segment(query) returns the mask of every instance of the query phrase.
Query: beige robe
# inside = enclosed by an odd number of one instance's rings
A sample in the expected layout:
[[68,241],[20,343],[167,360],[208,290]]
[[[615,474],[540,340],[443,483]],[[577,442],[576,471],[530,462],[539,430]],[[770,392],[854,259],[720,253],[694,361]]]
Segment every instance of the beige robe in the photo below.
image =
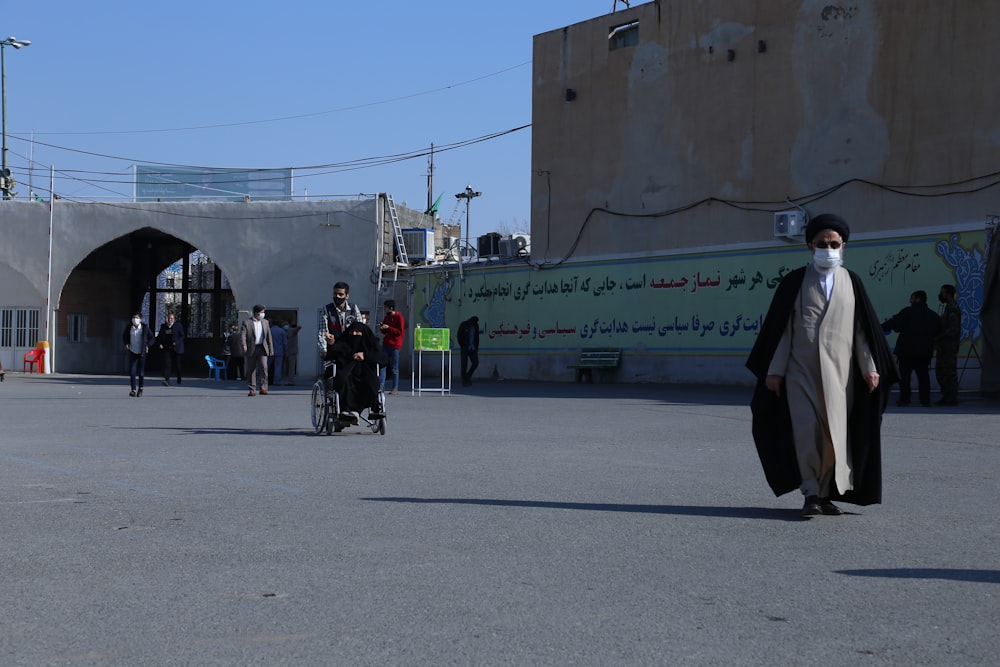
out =
[[835,272],[833,289],[828,302],[820,280],[820,275],[811,264],[807,269],[794,309],[768,370],[768,374],[783,376],[792,420],[793,436],[804,495],[831,496],[831,481],[840,493],[853,489],[850,460],[847,454],[848,408],[855,364],[864,372],[875,372],[876,366],[867,341],[854,317],[855,300],[850,277],[845,269],[839,267]]

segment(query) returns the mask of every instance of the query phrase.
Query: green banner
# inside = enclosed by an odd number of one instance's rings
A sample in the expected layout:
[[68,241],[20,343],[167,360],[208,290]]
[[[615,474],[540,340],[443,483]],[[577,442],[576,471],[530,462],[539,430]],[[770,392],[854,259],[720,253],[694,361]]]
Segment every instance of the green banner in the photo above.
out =
[[[536,270],[526,265],[466,266],[460,280],[457,271],[446,266],[415,276],[414,313],[423,326],[453,328],[472,315],[479,315],[483,349],[495,353],[537,353],[564,351],[593,346],[611,346],[649,354],[682,355],[746,355],[753,344],[777,284],[785,274],[811,261],[808,250],[801,244],[785,247],[690,254],[665,257],[579,263],[547,270]],[[963,313],[963,340],[974,341],[980,337],[979,313],[983,296],[985,231],[978,231],[851,242],[845,250],[845,266],[862,276],[880,318],[886,319],[907,305],[910,292],[926,290],[933,308],[940,284],[956,284]]]

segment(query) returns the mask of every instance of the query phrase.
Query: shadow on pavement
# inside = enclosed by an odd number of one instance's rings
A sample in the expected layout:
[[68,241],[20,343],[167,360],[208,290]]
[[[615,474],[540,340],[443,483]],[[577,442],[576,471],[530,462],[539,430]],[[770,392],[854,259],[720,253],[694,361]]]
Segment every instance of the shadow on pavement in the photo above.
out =
[[1000,570],[986,570],[935,568],[888,568],[882,569],[836,570],[837,573],[852,576],[875,577],[910,579],[937,579],[983,583],[1000,583]]
[[800,512],[772,508],[696,506],[674,505],[649,505],[602,503],[586,503],[493,499],[455,498],[376,497],[365,497],[360,500],[383,502],[424,504],[459,504],[488,506],[533,508],[656,514],[669,514],[681,516],[704,516],[708,517],[760,519],[801,522]]
[[668,403],[749,406],[753,388],[744,386],[718,385],[625,384],[580,384],[564,382],[552,382],[499,380],[495,381],[477,381],[470,387],[452,386],[452,393],[459,396],[490,398],[514,398],[519,397],[597,399],[601,400],[612,398],[617,400],[632,398],[639,400],[657,400]]

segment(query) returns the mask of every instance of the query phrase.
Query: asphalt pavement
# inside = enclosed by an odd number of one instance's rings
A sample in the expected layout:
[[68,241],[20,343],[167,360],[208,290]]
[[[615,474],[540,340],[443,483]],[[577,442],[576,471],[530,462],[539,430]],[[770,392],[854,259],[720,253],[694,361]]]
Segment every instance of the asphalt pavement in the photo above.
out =
[[749,388],[741,387],[558,384],[484,380],[452,393],[390,396],[386,436],[356,427],[328,437],[311,432],[308,385],[273,388],[268,396],[247,397],[244,383],[193,379],[169,388],[150,378],[142,398],[129,398],[127,377],[30,375],[8,372],[0,391],[0,665],[995,665],[1000,654],[1000,559],[996,508],[1000,465],[999,404],[968,395],[957,408],[891,408],[883,422],[884,504],[865,507],[844,504],[845,516],[801,518],[801,496],[774,497],[765,483],[750,436]]

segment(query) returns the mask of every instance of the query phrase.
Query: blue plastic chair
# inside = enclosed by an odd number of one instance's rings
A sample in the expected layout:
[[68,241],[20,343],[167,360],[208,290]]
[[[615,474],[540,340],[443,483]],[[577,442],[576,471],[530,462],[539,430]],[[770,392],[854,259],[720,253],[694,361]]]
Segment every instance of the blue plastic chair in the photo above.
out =
[[216,381],[221,380],[221,375],[220,373],[226,369],[226,361],[215,358],[210,355],[205,355],[205,359],[208,365],[209,371],[209,378],[212,378],[213,374]]

